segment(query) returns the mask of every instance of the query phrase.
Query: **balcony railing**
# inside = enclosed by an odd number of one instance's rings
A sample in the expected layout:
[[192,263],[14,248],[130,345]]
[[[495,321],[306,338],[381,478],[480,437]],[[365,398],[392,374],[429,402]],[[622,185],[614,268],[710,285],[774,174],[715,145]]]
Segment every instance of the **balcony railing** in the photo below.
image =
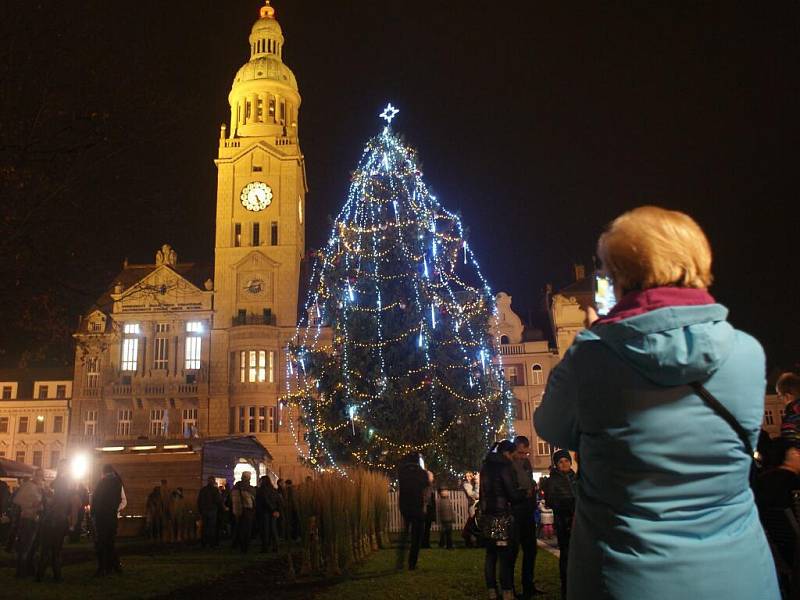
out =
[[240,314],[232,318],[232,327],[248,325],[268,325],[275,326],[277,322],[275,313],[266,313],[262,315],[256,314]]
[[500,344],[500,353],[503,355],[514,355],[525,354],[525,344]]

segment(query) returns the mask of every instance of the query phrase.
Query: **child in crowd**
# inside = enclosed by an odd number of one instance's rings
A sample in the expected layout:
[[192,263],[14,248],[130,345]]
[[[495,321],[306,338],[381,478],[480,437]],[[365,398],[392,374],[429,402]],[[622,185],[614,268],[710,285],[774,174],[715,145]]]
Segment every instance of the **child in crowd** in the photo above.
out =
[[439,500],[437,503],[438,521],[440,528],[439,548],[446,547],[446,549],[453,549],[453,541],[452,536],[453,524],[455,520],[454,512],[448,490],[442,488],[439,492]]
[[776,391],[778,398],[784,402],[785,408],[781,429],[781,438],[787,441],[794,442],[800,442],[800,376],[791,372],[786,372],[779,377],[776,383]]

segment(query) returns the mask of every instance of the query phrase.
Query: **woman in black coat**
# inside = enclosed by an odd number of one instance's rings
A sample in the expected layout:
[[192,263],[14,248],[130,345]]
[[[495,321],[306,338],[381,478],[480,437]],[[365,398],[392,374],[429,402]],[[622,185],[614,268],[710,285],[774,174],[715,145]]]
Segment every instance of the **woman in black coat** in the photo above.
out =
[[[510,516],[512,503],[520,501],[526,493],[518,488],[512,462],[512,454],[514,450],[514,443],[508,440],[502,440],[490,451],[485,460],[480,473],[480,506],[483,524],[487,523],[489,516],[504,517]],[[514,599],[512,549],[513,523],[507,532],[506,539],[486,539],[485,580],[490,598],[497,598],[496,568],[498,563],[503,599]]]

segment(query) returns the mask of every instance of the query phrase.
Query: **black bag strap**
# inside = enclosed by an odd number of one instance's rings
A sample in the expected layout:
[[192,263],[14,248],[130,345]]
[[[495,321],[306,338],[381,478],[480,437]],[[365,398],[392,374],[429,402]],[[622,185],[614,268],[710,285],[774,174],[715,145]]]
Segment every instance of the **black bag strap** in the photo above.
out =
[[725,420],[736,433],[744,445],[745,449],[750,457],[754,456],[753,448],[749,440],[749,437],[746,431],[734,416],[699,382],[692,382],[690,385],[701,398],[705,404],[720,416],[724,420]]

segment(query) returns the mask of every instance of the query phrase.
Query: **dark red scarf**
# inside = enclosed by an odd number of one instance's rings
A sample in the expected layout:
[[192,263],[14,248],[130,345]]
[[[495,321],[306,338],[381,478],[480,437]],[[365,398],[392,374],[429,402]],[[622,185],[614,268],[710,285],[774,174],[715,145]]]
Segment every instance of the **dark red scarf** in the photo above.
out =
[[674,306],[688,306],[713,304],[717,301],[704,289],[673,287],[658,287],[645,290],[639,290],[626,293],[607,315],[597,320],[593,325],[615,323],[628,318],[646,313],[656,309]]

